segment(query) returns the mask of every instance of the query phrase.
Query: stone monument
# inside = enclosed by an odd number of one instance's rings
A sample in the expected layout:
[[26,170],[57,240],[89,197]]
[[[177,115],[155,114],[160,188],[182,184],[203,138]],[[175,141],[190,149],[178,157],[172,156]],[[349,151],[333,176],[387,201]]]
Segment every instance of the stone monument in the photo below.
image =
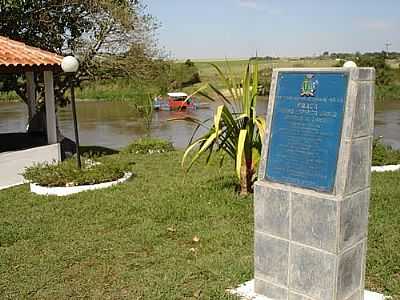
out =
[[374,98],[374,68],[346,68],[308,69],[276,69],[273,73],[267,116],[267,134],[265,138],[258,180],[255,185],[255,292],[272,299],[309,300],[359,300],[363,299],[369,201],[370,195],[370,176],[373,136]]

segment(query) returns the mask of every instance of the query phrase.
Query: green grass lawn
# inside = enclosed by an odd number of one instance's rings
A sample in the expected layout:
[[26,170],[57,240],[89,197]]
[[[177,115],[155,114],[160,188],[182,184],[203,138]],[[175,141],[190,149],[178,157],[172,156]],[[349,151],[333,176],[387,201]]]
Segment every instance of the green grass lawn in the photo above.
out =
[[[154,154],[150,156],[124,156],[124,160],[131,163],[136,176],[129,183],[105,190],[80,194],[63,198],[35,196],[29,193],[27,185],[0,192],[0,299],[32,298],[41,299],[88,298],[105,299],[207,299],[230,299],[223,290],[251,278],[252,270],[252,207],[251,198],[239,198],[234,191],[234,178],[229,170],[220,170],[213,168],[201,168],[185,179],[179,164],[181,153],[174,152],[166,154]],[[199,242],[192,241],[195,236],[200,238]]]
[[393,296],[394,299],[400,299],[400,202],[400,172],[386,172],[384,173],[373,173],[372,180],[372,194],[369,212],[369,224],[366,283],[367,288]]
[[[235,299],[224,291],[251,278],[253,273],[253,212],[252,197],[241,198],[235,192],[235,179],[230,165],[220,171],[216,165],[196,168],[185,178],[180,168],[181,151],[161,154],[143,155],[118,155],[109,157],[125,164],[137,175],[128,182],[109,189],[83,193],[66,197],[45,197],[29,194],[27,185],[0,191],[0,299],[64,299],[68,298],[103,299]],[[399,185],[400,173],[374,174],[370,219],[367,282],[368,288],[395,296],[400,300],[400,217],[400,189]]]

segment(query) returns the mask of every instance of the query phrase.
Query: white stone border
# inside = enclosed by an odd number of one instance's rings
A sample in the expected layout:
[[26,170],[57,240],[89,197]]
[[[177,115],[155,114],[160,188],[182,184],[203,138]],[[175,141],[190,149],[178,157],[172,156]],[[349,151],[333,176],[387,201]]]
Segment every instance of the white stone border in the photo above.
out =
[[400,165],[386,165],[382,166],[372,166],[371,169],[372,172],[380,172],[395,171],[400,170]]
[[[254,280],[249,280],[251,281],[246,282],[235,289],[228,289],[227,292],[237,296],[241,299],[246,300],[272,300],[262,295],[256,294],[254,290]],[[391,297],[386,297],[382,294],[365,290],[364,293],[364,300],[380,300],[391,299]]]
[[85,191],[101,189],[107,188],[124,182],[128,180],[132,176],[132,172],[125,172],[123,177],[117,180],[113,181],[90,185],[86,185],[67,187],[49,187],[41,186],[35,183],[30,183],[30,192],[40,195],[48,195],[65,196]]

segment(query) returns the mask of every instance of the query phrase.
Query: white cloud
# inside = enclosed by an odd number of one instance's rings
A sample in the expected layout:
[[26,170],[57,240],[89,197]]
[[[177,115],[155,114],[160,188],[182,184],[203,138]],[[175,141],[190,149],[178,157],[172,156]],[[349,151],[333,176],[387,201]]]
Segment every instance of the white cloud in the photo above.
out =
[[257,4],[256,0],[239,0],[239,6],[249,8],[255,9],[257,8]]
[[237,4],[241,7],[255,10],[259,12],[266,13],[271,15],[276,16],[282,15],[282,10],[274,5],[273,5],[272,1],[249,0],[239,0]]
[[360,23],[362,28],[369,30],[378,31],[385,31],[390,30],[394,27],[393,26],[392,22],[384,20],[364,20],[364,21]]

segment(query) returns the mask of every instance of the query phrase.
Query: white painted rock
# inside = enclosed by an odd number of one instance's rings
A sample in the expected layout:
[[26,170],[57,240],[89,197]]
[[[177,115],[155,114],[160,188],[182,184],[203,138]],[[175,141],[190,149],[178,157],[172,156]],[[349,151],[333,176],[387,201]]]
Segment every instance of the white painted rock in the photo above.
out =
[[395,171],[400,170],[400,165],[387,165],[383,166],[373,166],[371,169],[372,172],[380,172]]
[[[254,280],[249,280],[251,281],[246,282],[235,289],[229,289],[228,292],[239,297],[240,298],[244,300],[272,300],[266,297],[255,293],[254,288]],[[382,294],[365,290],[364,293],[364,300],[380,300],[391,299],[391,297],[386,297]]]
[[128,180],[132,176],[132,172],[126,172],[123,177],[119,179],[114,181],[91,185],[86,185],[66,187],[49,187],[41,186],[37,184],[33,183],[30,184],[30,192],[41,195],[48,195],[65,196],[85,191],[101,189],[107,188],[124,182]]

